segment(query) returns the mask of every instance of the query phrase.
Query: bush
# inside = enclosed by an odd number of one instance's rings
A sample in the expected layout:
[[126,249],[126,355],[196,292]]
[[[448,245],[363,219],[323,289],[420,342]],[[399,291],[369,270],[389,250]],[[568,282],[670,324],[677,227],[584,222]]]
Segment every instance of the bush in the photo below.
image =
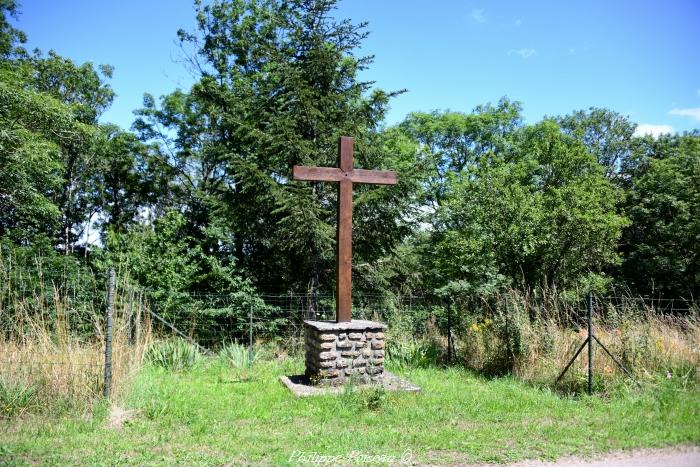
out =
[[234,342],[227,344],[225,342],[219,352],[219,356],[227,363],[234,368],[241,369],[251,367],[256,360],[257,353],[241,344]]
[[363,410],[378,411],[385,405],[387,398],[386,390],[382,387],[371,387],[373,388],[366,389],[359,392],[360,396],[361,407]]
[[[464,325],[455,330],[456,358],[466,367],[486,376],[512,374],[522,380],[540,386],[551,386],[587,336],[585,313],[586,307],[582,299],[572,300],[561,294],[546,295],[540,290],[525,295],[512,290],[506,294],[493,296],[479,304],[472,302],[458,310],[463,314]],[[700,322],[697,309],[692,306],[686,316],[671,316],[659,312],[635,297],[621,297],[617,300],[602,300],[596,304],[593,327],[595,334],[639,381],[653,382],[658,376],[700,384],[698,343],[700,339]],[[598,391],[611,392],[619,383],[626,384],[630,380],[617,365],[596,343],[594,349],[594,384]],[[583,351],[557,387],[576,394],[587,387],[587,352]]]
[[413,367],[425,367],[437,365],[440,352],[438,345],[434,340],[430,339],[417,340],[417,339],[404,340],[396,339],[391,339],[387,341],[386,354],[386,361],[393,366],[400,368]]
[[165,368],[174,371],[188,370],[200,362],[203,358],[197,347],[190,343],[182,339],[173,339],[153,344],[146,352],[146,360],[153,365]]
[[21,414],[28,410],[32,406],[35,396],[36,391],[34,387],[30,386],[25,386],[20,384],[12,385],[0,381],[0,416],[10,418]]

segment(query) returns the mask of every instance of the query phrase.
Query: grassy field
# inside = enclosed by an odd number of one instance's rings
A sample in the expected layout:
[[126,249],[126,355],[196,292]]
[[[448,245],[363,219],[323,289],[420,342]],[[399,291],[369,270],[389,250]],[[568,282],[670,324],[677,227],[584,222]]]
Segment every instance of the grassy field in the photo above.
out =
[[277,380],[280,375],[302,372],[302,362],[292,359],[257,363],[252,369],[234,370],[218,360],[205,361],[189,371],[175,372],[148,366],[141,371],[119,403],[124,409],[135,410],[133,418],[118,426],[109,427],[109,408],[101,403],[91,414],[53,419],[35,414],[0,421],[0,464],[182,464],[213,465],[229,463],[281,463],[324,459],[312,456],[341,456],[330,460],[346,463],[365,461],[399,461],[403,455],[415,462],[505,462],[528,458],[554,458],[569,454],[582,455],[613,450],[700,442],[700,392],[695,384],[684,388],[680,378],[662,379],[641,389],[623,386],[607,397],[564,397],[545,389],[537,389],[510,378],[484,379],[465,370],[432,368],[397,371],[423,388],[420,394],[349,390],[342,394],[296,400]]

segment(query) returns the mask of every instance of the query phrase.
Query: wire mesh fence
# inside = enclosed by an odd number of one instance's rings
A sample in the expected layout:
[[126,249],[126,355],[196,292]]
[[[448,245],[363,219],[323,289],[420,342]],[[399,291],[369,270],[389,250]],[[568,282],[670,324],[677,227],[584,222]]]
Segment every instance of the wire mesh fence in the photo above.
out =
[[[508,293],[486,297],[451,297],[361,294],[354,295],[353,318],[379,321],[389,324],[388,356],[400,359],[415,359],[444,364],[456,363],[486,374],[515,373],[531,381],[540,378],[553,384],[559,371],[568,363],[587,334],[588,308],[585,297],[572,295],[535,296],[512,291]],[[697,324],[697,307],[692,301],[634,297],[593,297],[592,324],[598,330],[594,338],[604,350],[595,363],[596,373],[611,376],[631,368],[641,371],[655,371],[672,361],[698,362],[692,351],[700,337]],[[215,354],[228,341],[251,346],[260,341],[275,341],[292,352],[303,353],[304,319],[334,320],[335,300],[332,294],[289,294],[259,295],[254,298],[229,300],[218,294],[200,294],[196,296],[199,312],[189,315],[173,316],[168,325],[181,336]],[[572,364],[573,378],[585,379],[585,372],[592,372],[595,366],[589,363],[589,353]],[[415,347],[416,341],[429,342],[426,348]],[[414,355],[409,357],[397,355],[401,349]]]
[[[16,269],[10,274],[5,274],[5,282],[0,283],[0,415],[12,416],[26,411],[59,410],[85,406],[119,386],[116,382],[124,380],[140,367],[145,349],[151,337],[150,317],[147,298],[130,290],[124,281],[114,283],[112,289],[113,300],[109,308],[107,301],[108,289],[106,280],[100,275],[91,276],[83,273],[81,279],[67,274],[33,276]],[[107,307],[113,318],[113,331],[110,337],[106,333]],[[111,361],[112,382],[105,379],[105,367]],[[112,349],[112,358],[106,359],[105,352],[108,341]],[[99,290],[95,287],[99,280],[104,280]]]
[[[226,343],[237,342],[250,345],[260,340],[285,340],[286,345],[301,345],[305,320],[335,320],[335,298],[334,294],[312,293],[286,293],[282,294],[258,294],[247,296],[236,294],[192,294],[185,300],[188,304],[184,313],[178,312],[181,308],[168,303],[153,306],[156,334],[177,336],[188,339],[205,349],[215,351]],[[435,308],[443,305],[443,300],[434,297],[400,296],[387,296],[367,294],[355,294],[353,306],[353,319],[360,319],[391,322],[406,329],[420,322],[424,326],[431,316],[437,316]]]
[[[304,320],[335,320],[335,294],[318,292],[267,294],[248,292],[224,293],[172,293],[142,289],[117,276],[112,288],[113,300],[109,301],[106,275],[44,277],[40,280],[29,274],[9,273],[0,269],[6,281],[0,284],[0,409],[10,414],[37,405],[73,405],[119,391],[120,383],[140,368],[151,342],[176,337],[190,342],[203,353],[215,354],[228,344],[239,343],[249,348],[262,342],[272,342],[298,355],[303,352]],[[356,293],[353,298],[353,318],[379,321],[389,324],[388,356],[398,362],[402,358],[445,364],[456,363],[483,373],[513,372],[525,379],[541,372],[551,381],[573,355],[585,335],[587,311],[585,297],[568,293],[548,293],[513,290],[487,296],[454,296],[450,297]],[[601,330],[596,334],[623,365],[634,371],[659,370],[673,360],[675,366],[698,366],[697,345],[700,338],[697,303],[689,300],[627,296],[594,296],[593,325]],[[586,355],[570,371],[579,375],[589,366]],[[107,313],[112,312],[113,328],[111,340],[107,332]],[[609,371],[605,358],[596,369],[602,375]]]

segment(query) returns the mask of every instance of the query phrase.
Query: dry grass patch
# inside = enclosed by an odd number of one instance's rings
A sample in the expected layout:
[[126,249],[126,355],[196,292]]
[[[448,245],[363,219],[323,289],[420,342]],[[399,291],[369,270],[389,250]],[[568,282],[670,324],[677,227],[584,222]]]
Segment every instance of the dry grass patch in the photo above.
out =
[[[35,284],[32,293],[23,296],[13,295],[11,290],[0,290],[0,316],[4,331],[0,330],[0,416],[13,417],[26,413],[81,407],[89,410],[90,404],[102,396],[104,386],[105,340],[103,312],[98,309],[85,309],[84,303],[80,304],[73,297],[58,285]],[[151,324],[147,315],[145,302],[117,293],[113,315],[112,366],[112,394],[117,399],[130,377],[141,366],[145,350],[151,340]],[[41,292],[47,288],[52,291],[51,300],[42,299],[48,294]]]

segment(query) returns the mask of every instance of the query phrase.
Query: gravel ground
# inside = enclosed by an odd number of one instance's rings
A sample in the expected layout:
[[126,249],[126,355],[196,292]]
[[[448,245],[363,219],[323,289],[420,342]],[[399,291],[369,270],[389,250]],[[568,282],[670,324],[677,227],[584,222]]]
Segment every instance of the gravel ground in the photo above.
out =
[[613,453],[589,458],[567,457],[553,462],[537,461],[524,461],[509,465],[513,467],[543,467],[547,466],[566,467],[649,467],[655,466],[674,467],[700,467],[700,446],[684,446],[660,449],[646,449]]

